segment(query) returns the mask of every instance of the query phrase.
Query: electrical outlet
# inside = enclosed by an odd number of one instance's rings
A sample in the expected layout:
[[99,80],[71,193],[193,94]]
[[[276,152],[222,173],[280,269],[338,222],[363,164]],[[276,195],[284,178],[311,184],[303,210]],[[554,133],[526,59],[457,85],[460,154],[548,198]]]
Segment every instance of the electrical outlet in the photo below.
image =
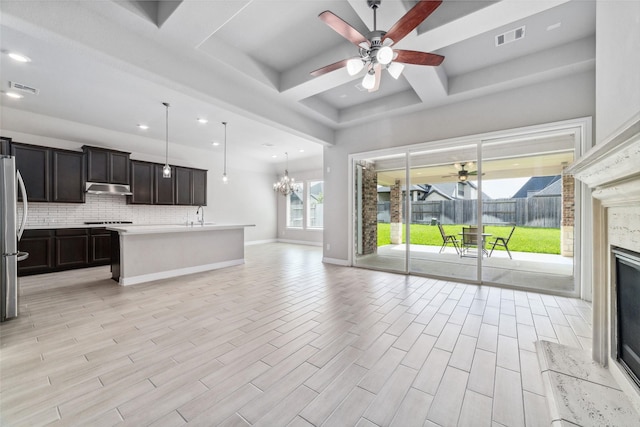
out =
[[332,244],[328,243],[326,245],[326,250],[329,251],[331,250],[331,245]]

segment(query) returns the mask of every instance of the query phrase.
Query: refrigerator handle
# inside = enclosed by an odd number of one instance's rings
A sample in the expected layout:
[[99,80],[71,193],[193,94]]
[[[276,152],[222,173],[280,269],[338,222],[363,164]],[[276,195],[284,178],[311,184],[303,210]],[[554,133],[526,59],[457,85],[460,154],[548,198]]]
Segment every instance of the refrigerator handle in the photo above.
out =
[[28,212],[28,203],[27,194],[24,182],[22,177],[19,171],[16,171],[17,177],[18,182],[22,196],[23,202],[23,208],[22,221],[17,233],[17,240],[20,241],[26,225]]

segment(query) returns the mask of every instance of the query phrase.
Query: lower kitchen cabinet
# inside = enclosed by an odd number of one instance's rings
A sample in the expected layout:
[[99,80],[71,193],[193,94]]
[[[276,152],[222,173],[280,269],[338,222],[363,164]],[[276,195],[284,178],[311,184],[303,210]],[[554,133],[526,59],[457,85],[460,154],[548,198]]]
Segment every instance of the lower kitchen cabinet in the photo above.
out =
[[111,232],[103,228],[92,228],[90,231],[90,244],[89,263],[93,265],[98,265],[109,264],[111,260]]
[[25,260],[18,263],[18,275],[22,276],[60,271],[71,269],[89,267],[109,264],[111,260],[111,234],[103,228],[78,228],[74,229],[26,230],[18,246],[20,251],[29,252],[29,257]]
[[85,266],[89,263],[88,253],[89,255],[89,240],[88,229],[60,229],[55,231],[56,255],[56,261],[55,266],[64,268],[79,267]]
[[29,252],[29,257],[25,260],[18,262],[18,275],[38,274],[53,271],[55,266],[54,261],[54,230],[25,230],[19,244],[19,251]]

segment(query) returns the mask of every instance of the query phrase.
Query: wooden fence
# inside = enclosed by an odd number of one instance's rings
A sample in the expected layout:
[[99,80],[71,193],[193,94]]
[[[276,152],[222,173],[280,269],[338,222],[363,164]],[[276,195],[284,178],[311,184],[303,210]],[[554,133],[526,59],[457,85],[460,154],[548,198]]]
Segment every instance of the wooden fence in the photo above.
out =
[[[562,201],[560,196],[549,196],[518,199],[496,199],[483,201],[483,224],[514,224],[518,226],[553,228],[560,228],[561,224]],[[477,223],[477,200],[447,200],[443,201],[420,201],[411,203],[411,223],[426,224],[437,221],[443,224],[472,224]],[[390,222],[390,202],[378,202],[378,222]]]

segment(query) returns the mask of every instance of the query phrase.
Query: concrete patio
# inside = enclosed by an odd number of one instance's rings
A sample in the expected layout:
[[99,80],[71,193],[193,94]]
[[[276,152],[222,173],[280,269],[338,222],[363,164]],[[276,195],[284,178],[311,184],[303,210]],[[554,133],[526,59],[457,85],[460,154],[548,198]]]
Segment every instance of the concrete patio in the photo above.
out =
[[[550,254],[517,252],[511,251],[513,259],[509,258],[506,251],[494,251],[491,257],[482,257],[482,281],[485,282],[522,288],[533,289],[560,294],[571,294],[574,289],[573,269],[574,270],[573,258]],[[409,245],[410,271],[414,273],[465,280],[476,280],[478,258],[475,256],[459,256],[453,247],[448,247],[440,254],[440,246]],[[404,271],[405,262],[406,244],[379,246],[376,253],[357,257],[353,264],[359,267],[398,271]]]

